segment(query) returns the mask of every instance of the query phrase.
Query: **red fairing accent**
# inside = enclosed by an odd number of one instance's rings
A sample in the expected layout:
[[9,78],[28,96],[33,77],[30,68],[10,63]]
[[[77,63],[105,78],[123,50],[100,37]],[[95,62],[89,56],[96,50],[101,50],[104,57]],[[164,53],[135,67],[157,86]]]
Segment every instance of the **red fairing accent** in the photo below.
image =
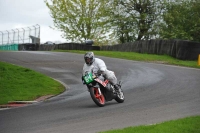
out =
[[104,80],[106,81],[104,82],[99,79],[97,78],[94,80],[101,84],[105,87],[107,86],[105,85],[107,85],[109,81],[108,80]]

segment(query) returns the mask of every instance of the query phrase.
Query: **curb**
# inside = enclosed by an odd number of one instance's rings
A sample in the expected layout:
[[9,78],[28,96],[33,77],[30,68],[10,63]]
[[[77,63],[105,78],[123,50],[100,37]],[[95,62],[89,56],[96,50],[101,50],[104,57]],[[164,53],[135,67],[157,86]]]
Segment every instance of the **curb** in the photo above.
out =
[[46,95],[48,96],[44,96],[40,97],[33,101],[9,101],[8,104],[2,105],[0,105],[0,108],[7,108],[20,107],[30,104],[38,103],[39,102],[44,101],[49,98],[53,97],[55,95]]
[[9,101],[8,104],[29,104],[36,103],[38,101]]

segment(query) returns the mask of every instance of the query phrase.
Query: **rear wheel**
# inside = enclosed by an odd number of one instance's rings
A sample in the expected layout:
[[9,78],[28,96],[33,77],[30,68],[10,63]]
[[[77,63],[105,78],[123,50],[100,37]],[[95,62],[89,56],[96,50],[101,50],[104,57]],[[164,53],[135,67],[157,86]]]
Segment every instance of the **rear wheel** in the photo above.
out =
[[90,93],[91,97],[96,104],[97,105],[100,107],[103,107],[105,104],[105,98],[103,94],[102,94],[100,89],[93,87],[91,88],[90,89]]
[[119,103],[123,103],[125,99],[123,91],[122,91],[120,88],[118,93],[117,91],[117,97],[114,99]]

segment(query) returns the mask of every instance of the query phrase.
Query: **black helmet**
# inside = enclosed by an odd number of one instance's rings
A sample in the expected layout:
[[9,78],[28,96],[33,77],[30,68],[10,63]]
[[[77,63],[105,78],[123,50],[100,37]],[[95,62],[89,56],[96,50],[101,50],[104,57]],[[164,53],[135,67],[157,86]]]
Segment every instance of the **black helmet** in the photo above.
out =
[[87,65],[91,65],[94,61],[95,60],[94,57],[94,53],[92,52],[86,52],[84,56],[85,62]]

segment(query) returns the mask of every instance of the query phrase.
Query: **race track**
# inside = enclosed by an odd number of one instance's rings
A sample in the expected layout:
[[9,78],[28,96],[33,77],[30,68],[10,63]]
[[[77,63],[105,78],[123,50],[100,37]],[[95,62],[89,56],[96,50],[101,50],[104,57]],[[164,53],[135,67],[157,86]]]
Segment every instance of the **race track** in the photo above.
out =
[[200,70],[196,69],[158,64],[148,63],[101,57],[107,65],[108,69],[115,71],[116,75],[123,83],[123,88],[126,98],[124,103],[120,104],[115,101],[108,102],[105,107],[98,107],[92,100],[87,90],[86,86],[82,85],[81,78],[82,67],[84,62],[83,55],[79,54],[56,52],[21,51],[16,52],[0,52],[0,61],[8,62],[17,65],[26,67],[45,74],[55,79],[60,81],[66,85],[67,89],[64,93],[50,99],[46,101],[18,108],[14,108],[5,110],[0,110],[0,132],[5,133],[92,133],[114,129],[123,128],[129,126],[134,126],[144,124],[153,124],[168,120],[186,117],[189,116],[200,115]]

